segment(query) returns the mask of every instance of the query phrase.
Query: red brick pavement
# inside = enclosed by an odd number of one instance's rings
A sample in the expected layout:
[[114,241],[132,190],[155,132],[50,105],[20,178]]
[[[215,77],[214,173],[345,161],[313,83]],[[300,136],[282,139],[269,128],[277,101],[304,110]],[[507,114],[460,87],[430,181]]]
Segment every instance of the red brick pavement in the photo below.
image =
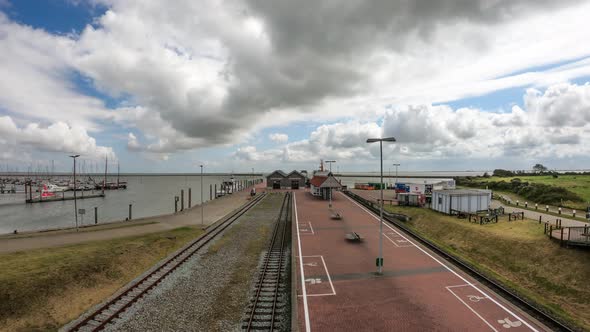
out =
[[[294,266],[297,270],[298,324],[300,331],[530,331],[547,330],[494,294],[483,288],[474,280],[460,272],[452,271],[444,265],[444,260],[408,239],[396,228],[384,226],[383,254],[384,258],[383,276],[376,276],[375,259],[378,255],[378,219],[341,193],[334,195],[333,209],[343,214],[343,220],[331,220],[327,201],[317,199],[304,190],[295,191],[296,211],[296,222],[293,242],[297,257],[303,256],[303,260],[297,259]],[[351,231],[359,233],[364,240],[360,243],[350,243],[345,240],[345,234]],[[301,279],[305,280],[303,289]],[[307,296],[303,297],[304,289]]]

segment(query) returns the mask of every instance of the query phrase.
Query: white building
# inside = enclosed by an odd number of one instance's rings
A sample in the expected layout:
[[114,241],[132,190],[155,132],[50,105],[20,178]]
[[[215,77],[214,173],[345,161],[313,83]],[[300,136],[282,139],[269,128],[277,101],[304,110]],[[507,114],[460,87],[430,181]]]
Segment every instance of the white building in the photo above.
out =
[[333,176],[331,172],[323,171],[319,171],[314,173],[314,175],[310,181],[310,193],[314,196],[322,197],[324,199],[329,199],[331,194],[333,190],[339,190],[343,187],[338,180]]
[[470,189],[457,189],[455,190],[433,190],[431,208],[432,209],[446,214],[450,214],[455,211],[470,213],[475,213],[479,211],[488,210],[491,202],[492,196],[491,190]]

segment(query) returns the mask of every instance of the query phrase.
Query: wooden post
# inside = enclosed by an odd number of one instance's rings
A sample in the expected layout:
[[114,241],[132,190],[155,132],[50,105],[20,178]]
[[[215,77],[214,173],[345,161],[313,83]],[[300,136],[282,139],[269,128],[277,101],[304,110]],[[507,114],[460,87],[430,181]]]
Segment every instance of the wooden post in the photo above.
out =
[[542,217],[540,214],[539,216],[539,223],[540,225],[542,221]]
[[564,231],[562,227],[561,229],[560,242],[560,246],[563,246],[563,239]]
[[98,216],[98,211],[97,213],[98,208],[96,207],[94,207],[94,216],[95,224],[97,224]]
[[214,197],[216,200],[217,196],[217,184],[215,184]]
[[181,211],[185,210],[184,209],[184,190],[181,190]]
[[547,230],[547,225],[545,222],[544,227],[544,234],[546,234]]
[[132,204],[129,204],[129,211],[128,220],[131,220],[132,218]]
[[191,208],[192,200],[192,191],[190,187],[188,190],[188,206],[189,210]]
[[179,200],[178,196],[176,196],[174,197],[175,213],[179,212],[178,211],[178,200]]
[[214,185],[210,184],[210,200],[214,199],[213,198],[213,186]]

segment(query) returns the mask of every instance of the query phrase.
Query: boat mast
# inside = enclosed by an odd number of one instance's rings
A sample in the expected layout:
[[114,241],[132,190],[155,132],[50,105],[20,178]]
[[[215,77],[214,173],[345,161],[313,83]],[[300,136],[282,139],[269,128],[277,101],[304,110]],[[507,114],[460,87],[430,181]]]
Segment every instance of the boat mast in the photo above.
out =
[[105,156],[105,170],[103,184],[102,190],[102,194],[104,195],[105,185],[106,187],[107,174],[108,160],[108,156]]

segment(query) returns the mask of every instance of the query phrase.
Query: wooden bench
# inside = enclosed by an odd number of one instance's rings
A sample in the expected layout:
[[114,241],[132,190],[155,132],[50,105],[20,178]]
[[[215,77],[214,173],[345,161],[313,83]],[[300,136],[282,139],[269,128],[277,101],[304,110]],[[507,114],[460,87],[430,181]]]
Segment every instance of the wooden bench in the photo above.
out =
[[360,242],[362,240],[361,236],[357,233],[356,232],[346,233],[346,239],[349,241],[356,242]]
[[337,220],[341,220],[342,219],[342,215],[338,212],[333,212],[331,215],[331,219]]

